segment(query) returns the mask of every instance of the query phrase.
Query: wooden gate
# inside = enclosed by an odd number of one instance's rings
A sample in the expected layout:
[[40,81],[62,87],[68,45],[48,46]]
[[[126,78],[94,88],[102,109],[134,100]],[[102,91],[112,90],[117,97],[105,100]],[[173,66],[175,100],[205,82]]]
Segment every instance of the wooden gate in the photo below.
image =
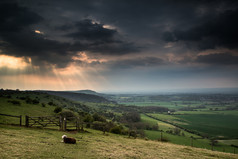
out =
[[59,127],[61,130],[62,126],[62,121],[60,116],[50,116],[38,117],[34,117],[26,116],[25,121],[26,128],[27,127],[51,127],[55,128]]
[[25,121],[26,128],[27,127],[36,127],[59,128],[60,130],[67,131],[72,131],[77,130],[75,131],[83,130],[83,122],[81,122],[79,118],[75,117],[69,117],[53,116],[35,117],[26,116]]

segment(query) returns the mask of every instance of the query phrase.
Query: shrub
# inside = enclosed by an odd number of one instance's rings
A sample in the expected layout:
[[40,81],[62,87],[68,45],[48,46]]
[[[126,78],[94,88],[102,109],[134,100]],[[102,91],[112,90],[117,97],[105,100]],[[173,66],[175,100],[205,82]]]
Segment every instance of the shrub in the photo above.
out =
[[102,116],[97,113],[94,113],[92,117],[93,117],[94,121],[98,121],[105,122],[106,121],[105,117]]
[[92,122],[93,121],[93,117],[89,114],[88,114],[84,116],[83,121],[86,122]]
[[119,126],[115,126],[109,130],[111,131],[109,132],[116,134],[121,134],[122,130],[123,129]]
[[152,130],[156,130],[156,132],[159,128],[158,124],[156,124],[152,126]]
[[46,107],[45,103],[40,104],[43,106],[41,107]]
[[180,135],[181,129],[180,129],[176,127],[175,129],[174,127],[174,134],[176,135]]
[[124,122],[139,122],[141,120],[140,115],[139,113],[135,112],[131,112],[123,114],[122,118],[121,116],[121,121]]
[[134,130],[130,130],[128,133],[129,137],[133,137],[136,138],[137,136],[137,132]]
[[69,110],[64,110],[66,111],[63,111],[59,114],[63,117],[67,117],[65,118],[70,117],[75,117],[75,116],[74,112],[73,112]]
[[94,121],[92,125],[92,128],[96,130],[99,130],[104,131],[105,127],[105,123],[100,121]]
[[20,105],[22,104],[18,101],[16,100],[8,100],[8,102],[13,104],[16,105]]
[[62,111],[62,108],[58,106],[54,109],[55,114],[56,113],[58,113]]
[[32,104],[32,99],[28,97],[26,99],[26,103],[28,104]]
[[32,100],[32,104],[39,104],[39,101],[37,99],[33,99],[35,100]]
[[51,101],[52,102],[48,102],[48,105],[52,105],[51,106],[55,104]]

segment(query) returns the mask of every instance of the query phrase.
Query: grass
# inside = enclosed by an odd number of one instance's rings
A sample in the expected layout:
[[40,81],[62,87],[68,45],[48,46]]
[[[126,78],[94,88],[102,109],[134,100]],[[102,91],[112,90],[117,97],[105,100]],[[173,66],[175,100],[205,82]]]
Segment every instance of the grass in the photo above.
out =
[[[115,135],[113,134],[103,135],[102,132],[89,129],[89,133],[73,133],[42,129],[37,129],[0,125],[0,158],[70,158],[78,158],[82,159],[93,158],[142,158],[148,159],[155,158],[163,158],[167,159],[176,157],[177,158],[197,159],[204,158],[221,158],[228,159],[226,158],[234,159],[238,157],[238,155],[229,153],[217,152],[196,148],[154,141],[148,141],[141,139],[131,139],[126,136]],[[78,143],[75,145],[61,143],[61,136],[65,134],[76,139]]]
[[191,115],[179,115],[178,118],[184,120],[185,122],[186,120],[188,124],[186,125],[181,125],[184,127],[189,129],[194,130],[211,135],[212,136],[223,136],[227,138],[236,138],[238,133],[237,120],[238,122],[238,116],[233,115],[213,114],[193,114]]
[[157,118],[174,123],[190,130],[192,130],[200,132],[204,134],[209,134],[209,136],[218,137],[223,137],[232,139],[233,138],[237,138],[238,130],[237,124],[238,118],[237,111],[233,112],[229,111],[215,111],[217,112],[212,111],[208,112],[209,111],[190,111],[186,112],[181,112],[182,115],[176,115],[156,114],[149,114]]
[[[54,111],[55,107],[56,106],[51,106],[47,105],[44,107],[43,107],[39,104],[27,104],[21,100],[17,100],[21,102],[21,105],[15,105],[11,103],[8,102],[9,99],[5,98],[0,98],[1,102],[0,103],[0,112],[4,114],[12,115],[16,115],[17,116],[21,115],[26,116],[24,115],[33,116],[46,116],[55,115]],[[19,119],[17,118],[10,117],[0,116],[0,123],[9,124],[19,124]],[[23,122],[24,124],[24,121]]]
[[[184,136],[180,135],[177,135],[166,133],[167,130],[172,130],[176,127],[173,125],[159,121],[156,120],[144,115],[145,114],[141,114],[142,123],[143,122],[153,124],[157,123],[159,126],[159,130],[163,130],[163,138],[167,139],[169,141],[168,142],[176,144],[190,146],[191,144],[191,138],[189,137],[193,136],[193,137],[198,139],[194,140],[193,141],[193,146],[196,147],[208,149],[211,149],[210,140],[206,139],[201,139],[201,137],[191,133],[181,130],[181,133],[184,133]],[[225,140],[220,141],[220,139],[218,145],[214,147],[215,150],[220,151],[233,152],[234,150],[235,149],[230,146],[231,140],[230,142],[226,142]],[[145,130],[145,133],[146,137],[152,140],[160,140],[161,135],[161,131]],[[232,140],[232,144],[237,145],[237,140]],[[176,118],[172,116],[168,116],[171,117],[168,119],[176,119]],[[166,116],[162,114],[163,120]]]

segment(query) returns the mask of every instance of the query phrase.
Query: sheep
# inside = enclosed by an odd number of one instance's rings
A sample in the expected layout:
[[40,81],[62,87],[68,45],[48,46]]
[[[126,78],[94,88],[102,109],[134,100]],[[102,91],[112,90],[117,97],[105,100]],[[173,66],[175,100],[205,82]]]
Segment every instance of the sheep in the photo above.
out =
[[64,143],[76,144],[76,139],[68,137],[65,135],[63,135],[62,138]]

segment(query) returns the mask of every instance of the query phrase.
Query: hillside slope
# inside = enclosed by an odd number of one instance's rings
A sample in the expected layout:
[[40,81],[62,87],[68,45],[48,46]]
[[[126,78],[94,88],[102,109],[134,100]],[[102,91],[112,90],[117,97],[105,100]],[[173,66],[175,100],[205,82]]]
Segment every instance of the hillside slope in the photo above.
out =
[[[238,158],[238,155],[234,154],[220,152],[216,152],[204,149],[195,148],[154,141],[148,141],[140,139],[132,139],[125,136],[116,135],[112,134],[104,135],[101,132],[89,129],[89,133],[70,133],[53,130],[24,128],[22,127],[17,127],[0,125],[0,158],[70,158],[78,158],[82,159],[93,158],[110,158],[114,159],[123,158],[134,158],[153,159],[158,158],[169,159],[173,158],[182,159],[198,159],[205,158],[210,159],[214,158],[227,159],[227,158],[234,159]],[[64,134],[76,138],[77,144],[75,145],[65,144],[61,142],[61,136]]]
[[46,91],[46,93],[53,95],[58,96],[69,99],[75,101],[84,102],[101,103],[111,103],[111,102],[103,97],[91,94],[79,93],[70,92],[56,91]]
[[[54,110],[57,106],[67,109],[72,108],[77,111],[82,111],[86,112],[91,111],[91,109],[85,105],[78,102],[74,102],[64,98],[52,95],[47,94],[43,92],[25,91],[20,91],[6,90],[4,91],[0,91],[0,113],[4,114],[13,115],[19,115],[38,116],[42,116],[55,115]],[[15,119],[13,118],[9,118],[2,116],[0,116],[0,123],[8,123],[9,119],[11,121]]]

